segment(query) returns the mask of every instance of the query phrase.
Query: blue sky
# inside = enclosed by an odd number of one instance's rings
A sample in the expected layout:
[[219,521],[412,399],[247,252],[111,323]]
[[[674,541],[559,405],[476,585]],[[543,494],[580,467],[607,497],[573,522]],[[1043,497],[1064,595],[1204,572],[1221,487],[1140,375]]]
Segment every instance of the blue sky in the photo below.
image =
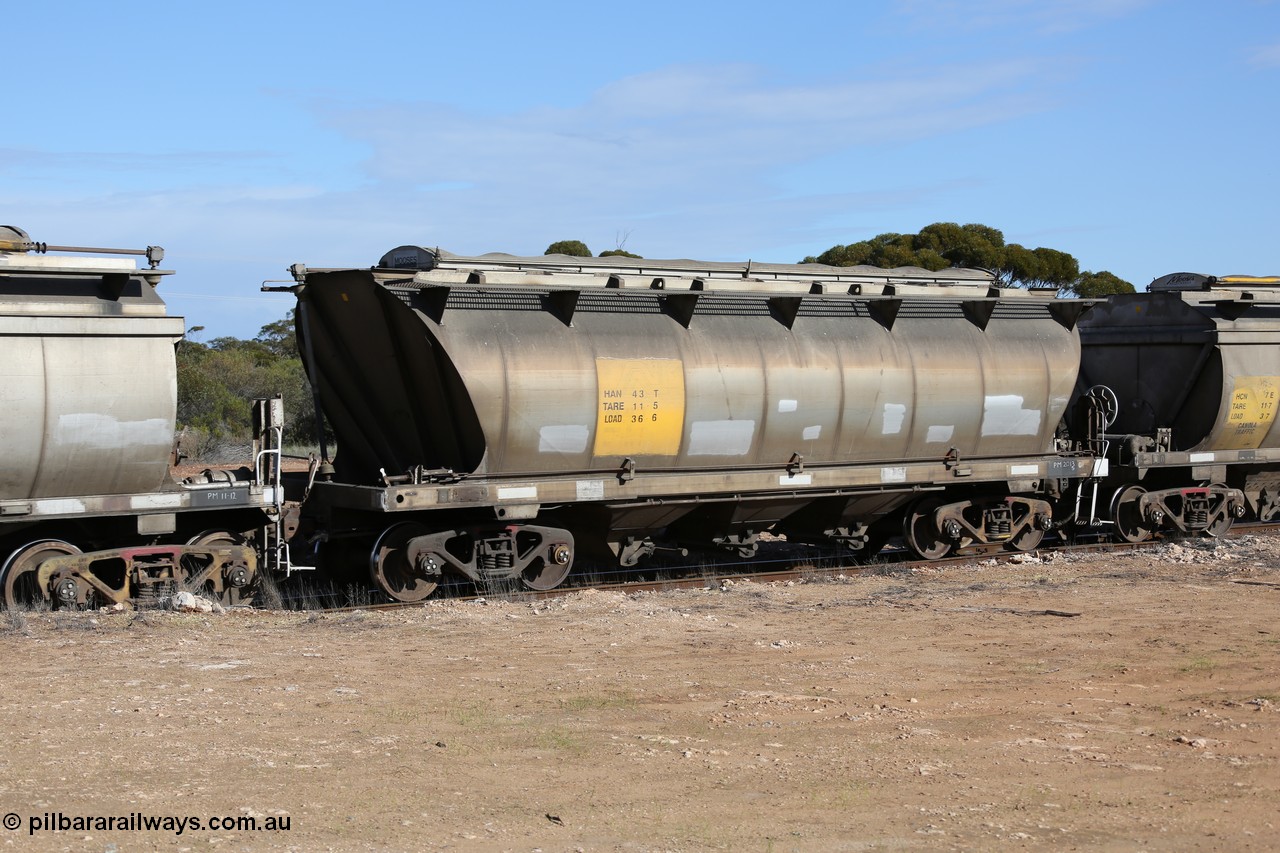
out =
[[597,252],[619,244],[648,257],[789,262],[886,231],[913,232],[935,221],[978,222],[1002,229],[1009,241],[1070,251],[1086,270],[1108,269],[1140,287],[1166,272],[1280,274],[1280,132],[1280,0],[877,0],[833,2],[442,4],[369,0],[359,4],[51,2],[23,11],[6,44],[9,99],[0,124],[0,223],[22,226],[38,241],[79,245],[164,246],[176,276],[161,285],[172,310],[213,335],[251,336],[290,308],[290,297],[258,293],[262,280],[284,278],[287,265],[368,266],[394,245],[413,243],[467,253],[540,254],[552,240],[581,239]]

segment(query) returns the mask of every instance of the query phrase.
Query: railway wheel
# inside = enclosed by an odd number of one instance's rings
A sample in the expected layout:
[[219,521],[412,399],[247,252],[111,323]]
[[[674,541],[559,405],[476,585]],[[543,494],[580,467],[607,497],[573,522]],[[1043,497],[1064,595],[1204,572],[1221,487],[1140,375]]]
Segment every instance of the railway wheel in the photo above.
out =
[[422,525],[411,522],[404,522],[389,527],[378,537],[369,555],[370,575],[376,586],[393,600],[403,602],[415,602],[424,600],[438,587],[439,572],[429,575],[424,567],[417,566],[408,558],[407,547],[411,540],[429,533]]
[[[252,605],[256,589],[256,578],[237,575],[230,578],[223,578],[223,591],[218,593],[213,582],[209,581],[201,585],[201,589],[189,589],[193,593],[216,599],[222,606]],[[206,530],[190,539],[185,543],[190,546],[213,547],[237,546],[246,544],[245,538],[239,534],[224,530]],[[189,586],[186,582],[193,570],[187,569],[188,575],[182,579],[185,586]]]
[[526,588],[537,591],[545,591],[553,589],[565,580],[572,567],[573,557],[572,550],[567,544],[557,544],[550,547],[547,559],[540,561],[521,573],[521,582]]
[[[1232,526],[1235,519],[1233,514],[1224,506],[1224,510],[1219,517],[1212,522],[1204,531],[1205,535],[1210,537],[1217,538],[1225,536]],[[1221,493],[1226,488],[1220,484],[1214,484],[1210,487],[1217,493]]]
[[1233,525],[1234,519],[1230,514],[1225,514],[1208,526],[1204,531],[1205,535],[1215,538],[1224,537]]
[[1032,525],[1025,528],[1019,533],[1004,544],[1006,549],[1021,552],[1028,552],[1038,548],[1044,537],[1045,531],[1037,526]]
[[939,559],[949,554],[955,543],[939,531],[934,523],[934,515],[942,502],[936,499],[926,498],[914,504],[904,517],[903,532],[904,543],[908,549],[921,558],[929,560]]
[[1112,500],[1111,511],[1117,534],[1126,542],[1137,543],[1152,539],[1155,530],[1143,517],[1139,507],[1140,498],[1146,494],[1146,490],[1136,485],[1129,485],[1118,490]]
[[1266,522],[1271,522],[1280,517],[1280,497],[1270,487],[1264,487],[1260,492],[1256,504],[1256,515],[1259,521]]
[[8,609],[31,607],[52,607],[56,605],[50,590],[39,583],[38,570],[41,563],[52,557],[75,555],[82,553],[76,546],[61,540],[48,539],[33,542],[13,552],[0,569],[0,575],[3,579],[3,604]]

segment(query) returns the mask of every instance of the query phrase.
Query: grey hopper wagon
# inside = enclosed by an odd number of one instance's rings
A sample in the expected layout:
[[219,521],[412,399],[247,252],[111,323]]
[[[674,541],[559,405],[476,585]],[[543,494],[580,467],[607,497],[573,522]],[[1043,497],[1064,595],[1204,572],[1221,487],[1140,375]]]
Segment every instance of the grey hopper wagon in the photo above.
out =
[[130,257],[91,258],[28,253],[26,234],[9,227],[0,233],[0,362],[5,380],[0,387],[0,429],[5,437],[5,462],[0,468],[0,502],[47,500],[85,495],[118,495],[156,491],[167,478],[174,433],[176,370],[172,349],[183,333],[182,318],[168,317],[154,285],[170,272],[153,268],[140,272]]
[[1093,474],[1093,459],[1066,447],[1056,433],[1077,378],[1081,302],[998,288],[988,272],[569,257],[461,256],[409,246],[390,251],[375,268],[312,270],[296,264],[299,334],[313,384],[338,439],[334,480],[313,484],[306,509],[317,528],[369,533],[368,559],[375,582],[392,597],[410,601],[428,594],[446,569],[484,580],[512,576],[537,589],[558,584],[578,551],[612,555],[626,566],[662,547],[723,547],[748,556],[765,530],[782,531],[794,538],[835,540],[869,553],[900,529],[911,548],[931,557],[974,542],[1033,548],[1050,522],[1061,484]]
[[1080,323],[1083,346],[1079,396],[1100,385],[1112,394],[1113,420],[1107,430],[1105,452],[1111,463],[1109,510],[1122,538],[1142,541],[1160,530],[1223,532],[1235,517],[1248,513],[1268,522],[1280,514],[1280,429],[1275,428],[1277,406],[1280,402],[1280,278],[1175,273],[1154,280],[1146,293],[1113,296],[1093,309]]
[[[62,607],[122,603],[174,589],[179,582],[237,602],[250,586],[259,561],[240,533],[266,525],[279,510],[279,490],[263,485],[267,470],[279,465],[260,465],[261,476],[224,475],[186,484],[174,483],[169,472],[174,445],[177,380],[174,346],[183,337],[183,319],[169,316],[156,288],[169,271],[158,269],[163,250],[52,246],[31,240],[22,229],[0,226],[0,430],[6,449],[0,468],[0,588],[5,606],[38,603]],[[148,265],[139,269],[136,257],[145,257]]]

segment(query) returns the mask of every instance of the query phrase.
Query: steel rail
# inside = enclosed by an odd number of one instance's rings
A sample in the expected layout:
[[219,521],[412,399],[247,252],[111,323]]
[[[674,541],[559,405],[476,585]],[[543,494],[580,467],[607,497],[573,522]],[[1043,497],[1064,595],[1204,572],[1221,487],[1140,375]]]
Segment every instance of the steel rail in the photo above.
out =
[[[721,566],[725,571],[711,570],[705,565],[682,576],[650,580],[629,580],[607,583],[565,584],[550,590],[538,591],[520,587],[431,598],[418,602],[381,602],[318,608],[318,612],[339,614],[360,611],[393,611],[431,606],[436,603],[496,600],[528,603],[559,598],[584,591],[638,593],[721,587],[727,583],[765,583],[898,573],[920,568],[963,565],[995,557],[1012,558],[1019,554],[1036,555],[1051,553],[1140,553],[1172,542],[1193,541],[1191,537],[1153,539],[1137,543],[1107,541],[1051,544],[1025,552],[1008,551],[996,546],[976,547],[963,553],[933,560],[904,559],[906,551],[893,551],[883,555],[889,559],[866,563],[851,562],[848,555],[831,554],[807,563],[804,557],[783,558],[793,564],[785,570],[767,571],[743,571],[747,567],[783,561],[779,559],[725,561]],[[1222,538],[1280,532],[1280,523],[1237,523]],[[641,576],[664,571],[662,566],[652,566],[627,573]],[[838,559],[837,565],[817,565],[825,559]],[[319,596],[312,594],[298,599],[316,600]],[[589,570],[578,577],[591,578]]]

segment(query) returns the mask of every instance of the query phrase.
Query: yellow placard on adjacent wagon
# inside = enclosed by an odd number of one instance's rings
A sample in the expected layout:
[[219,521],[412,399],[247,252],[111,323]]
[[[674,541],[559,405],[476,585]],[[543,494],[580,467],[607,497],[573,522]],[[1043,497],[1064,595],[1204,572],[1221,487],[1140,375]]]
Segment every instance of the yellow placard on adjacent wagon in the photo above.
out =
[[1280,377],[1270,376],[1237,376],[1235,382],[1225,428],[1222,433],[1221,449],[1258,449],[1268,433],[1275,418],[1280,386]]
[[679,451],[684,419],[685,395],[683,362],[677,359],[623,359],[597,358],[598,403],[594,450],[595,456],[676,455]]

